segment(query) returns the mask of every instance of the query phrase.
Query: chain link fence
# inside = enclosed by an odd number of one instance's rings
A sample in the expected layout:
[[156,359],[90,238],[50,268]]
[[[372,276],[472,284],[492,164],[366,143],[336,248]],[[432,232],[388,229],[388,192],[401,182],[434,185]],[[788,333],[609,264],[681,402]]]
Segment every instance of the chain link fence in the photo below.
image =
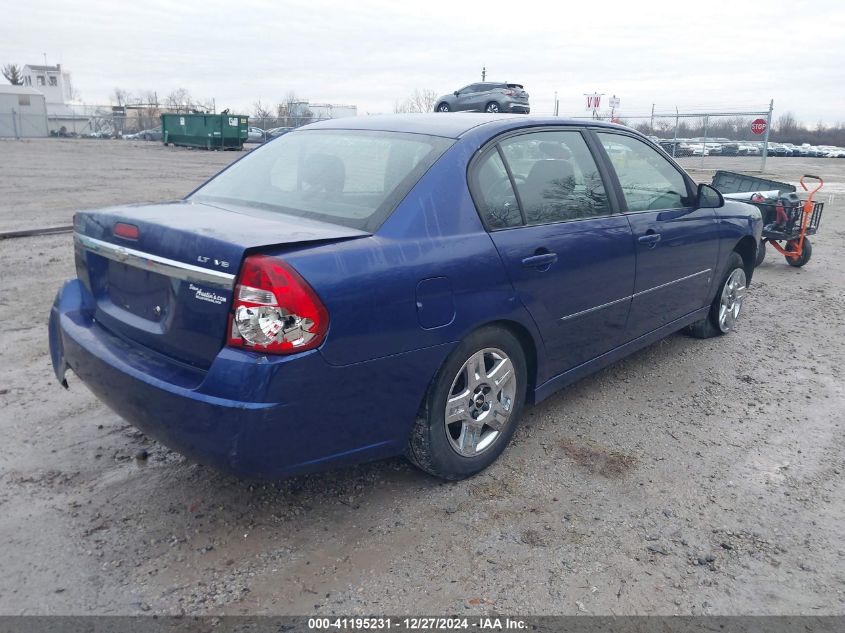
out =
[[308,116],[272,117],[249,117],[249,125],[266,131],[279,128],[293,129],[307,124],[323,120],[327,120],[332,117],[310,115]]
[[[748,159],[748,171],[765,171],[767,156],[802,155],[802,147],[767,143],[772,121],[772,104],[765,108],[737,111],[662,111],[656,108],[648,114],[614,116],[614,121],[633,128],[651,137],[671,156],[684,159],[685,165],[703,168],[718,168],[718,161],[710,157],[742,157]],[[0,113],[0,137],[19,138],[51,136],[73,138],[119,138],[130,135],[156,130],[161,124],[160,115],[164,110],[156,107],[127,109],[113,112],[110,106],[87,106],[89,113],[42,116],[17,113]],[[332,117],[309,111],[283,116],[249,117],[249,125],[265,131],[291,129]],[[586,118],[612,119],[610,113],[602,113],[596,117],[575,117]],[[761,120],[767,122],[760,135],[761,126],[752,124]]]
[[[117,138],[154,130],[161,125],[160,113],[152,112],[133,112],[128,115],[117,113],[82,115],[44,116],[15,112],[11,113],[0,113],[0,138],[24,138],[49,136],[67,138]],[[291,129],[332,117],[310,115],[308,116],[262,117],[249,117],[249,125],[265,131],[280,129]]]
[[30,114],[25,114],[12,110],[12,113],[0,113],[0,138],[19,138],[44,137],[48,135],[49,131],[47,120],[44,115]]
[[[765,108],[736,111],[682,111],[678,109],[668,112],[655,109],[651,113],[636,115],[623,115],[613,118],[614,121],[635,129],[650,137],[670,155],[676,158],[691,157],[699,161],[694,165],[703,169],[717,164],[708,157],[746,157],[748,161],[748,171],[764,171],[768,155],[772,155],[773,146],[767,141],[772,121],[772,104]],[[760,121],[766,122],[761,127]],[[600,118],[612,119],[608,116]]]

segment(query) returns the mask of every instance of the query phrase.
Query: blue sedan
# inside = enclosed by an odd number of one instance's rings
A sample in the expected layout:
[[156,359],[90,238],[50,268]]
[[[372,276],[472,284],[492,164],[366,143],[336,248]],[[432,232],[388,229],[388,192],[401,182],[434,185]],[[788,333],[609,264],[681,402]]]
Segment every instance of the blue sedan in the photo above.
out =
[[427,114],[340,119],[306,126],[259,147],[178,202],[77,212],[73,221],[77,277],[61,287],[51,312],[49,334],[53,366],[60,383],[70,369],[110,408],[152,437],[199,462],[248,477],[273,478],[403,454],[425,471],[446,479],[466,478],[489,466],[504,451],[526,405],[539,402],[562,387],[682,328],[699,337],[719,336],[734,329],[752,273],[762,226],[757,208],[723,198],[713,187],[695,184],[673,160],[643,136],[622,126],[506,115]]

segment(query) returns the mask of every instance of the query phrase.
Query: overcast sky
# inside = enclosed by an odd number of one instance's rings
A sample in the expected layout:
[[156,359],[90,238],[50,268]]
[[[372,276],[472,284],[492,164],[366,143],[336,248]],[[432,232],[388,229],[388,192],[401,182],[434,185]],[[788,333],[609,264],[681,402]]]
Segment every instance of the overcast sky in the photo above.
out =
[[845,1],[753,0],[657,1],[534,2],[525,0],[504,3],[425,0],[414,2],[367,0],[172,1],[148,0],[123,4],[120,0],[0,0],[0,63],[27,63],[60,62],[71,73],[74,86],[84,102],[108,104],[115,86],[131,91],[156,90],[160,97],[181,86],[198,98],[215,98],[218,109],[249,111],[256,100],[275,104],[291,91],[314,102],[357,104],[359,113],[385,113],[419,87],[446,94],[480,78],[482,65],[488,69],[488,79],[522,82],[530,94],[533,113],[551,114],[556,90],[562,115],[583,115],[586,91],[619,96],[622,117],[649,113],[654,102],[658,111],[707,109],[765,109],[773,97],[776,116],[790,110],[805,124],[845,122]]

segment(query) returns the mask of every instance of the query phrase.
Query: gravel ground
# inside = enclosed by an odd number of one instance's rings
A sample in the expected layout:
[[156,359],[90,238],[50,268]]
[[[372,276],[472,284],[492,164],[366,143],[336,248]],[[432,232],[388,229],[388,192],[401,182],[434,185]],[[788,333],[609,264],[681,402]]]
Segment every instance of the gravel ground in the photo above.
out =
[[[274,483],[243,482],[191,463],[145,437],[98,402],[71,373],[68,392],[58,386],[50,370],[45,328],[50,304],[61,281],[74,275],[70,235],[0,241],[0,434],[5,439],[0,464],[0,614],[268,613],[277,614],[333,613],[706,614],[845,614],[845,464],[843,362],[845,251],[845,160],[771,159],[769,177],[793,181],[805,170],[828,177],[827,207],[810,264],[795,270],[771,254],[758,270],[736,333],[704,342],[678,334],[568,388],[527,412],[510,448],[494,466],[472,480],[446,484],[430,478],[398,459]],[[0,143],[0,230],[68,223],[75,207],[178,197],[241,154],[178,150],[145,143],[48,140]],[[709,159],[706,167],[743,169],[744,159]]]

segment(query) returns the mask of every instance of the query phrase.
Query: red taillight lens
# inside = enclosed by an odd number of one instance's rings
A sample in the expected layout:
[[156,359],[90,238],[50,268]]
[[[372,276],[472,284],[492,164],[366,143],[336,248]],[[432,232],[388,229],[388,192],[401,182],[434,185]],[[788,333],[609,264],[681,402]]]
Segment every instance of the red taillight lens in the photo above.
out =
[[229,326],[228,345],[269,353],[285,354],[309,350],[321,344],[328,328],[328,313],[317,295],[304,279],[291,267],[282,260],[264,255],[253,255],[245,259],[237,282]]

